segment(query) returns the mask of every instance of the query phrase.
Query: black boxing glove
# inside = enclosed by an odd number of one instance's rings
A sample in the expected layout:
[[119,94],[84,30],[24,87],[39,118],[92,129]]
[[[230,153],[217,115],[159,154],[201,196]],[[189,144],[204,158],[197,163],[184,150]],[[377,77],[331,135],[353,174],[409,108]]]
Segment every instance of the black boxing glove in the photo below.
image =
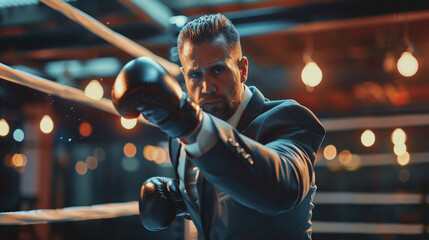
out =
[[166,71],[161,65],[151,58],[147,57],[141,57],[131,61],[125,65],[115,80],[112,90],[112,101],[117,111],[125,118],[134,118],[138,117],[140,113],[149,121],[157,125],[163,131],[171,137],[184,137],[196,129],[200,124],[202,117],[202,109],[185,94],[175,79],[170,75]]
[[177,180],[165,177],[152,177],[144,182],[141,188],[139,204],[139,213],[142,224],[147,229],[151,231],[158,231],[166,229],[174,220],[176,216],[182,216],[189,217],[184,201],[179,189],[179,184]]

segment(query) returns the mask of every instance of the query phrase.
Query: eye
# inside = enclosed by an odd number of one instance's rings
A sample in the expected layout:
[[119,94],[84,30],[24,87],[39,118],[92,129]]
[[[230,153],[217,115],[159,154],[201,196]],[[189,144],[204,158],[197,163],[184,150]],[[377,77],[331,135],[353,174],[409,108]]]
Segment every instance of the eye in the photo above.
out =
[[201,72],[192,72],[188,74],[188,77],[193,80],[196,81],[200,79],[202,74]]
[[221,74],[223,71],[224,70],[223,67],[218,67],[214,68],[214,73],[217,74]]

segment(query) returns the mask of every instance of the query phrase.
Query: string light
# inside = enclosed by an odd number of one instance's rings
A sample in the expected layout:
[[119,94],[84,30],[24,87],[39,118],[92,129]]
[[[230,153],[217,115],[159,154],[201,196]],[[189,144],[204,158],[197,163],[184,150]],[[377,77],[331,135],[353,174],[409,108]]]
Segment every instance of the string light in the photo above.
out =
[[352,159],[352,155],[350,151],[348,150],[344,150],[340,152],[339,157],[339,162],[344,165],[346,165],[350,163]]
[[6,120],[4,119],[0,119],[0,136],[4,137],[5,136],[8,134],[10,129],[8,124]]
[[361,141],[362,143],[365,147],[369,147],[372,146],[375,142],[375,134],[370,130],[366,130],[362,133],[361,137]]
[[414,75],[415,75],[418,70],[419,66],[417,59],[415,58],[410,50],[406,50],[408,51],[403,52],[397,63],[397,68],[400,74],[406,77],[410,77]]
[[128,157],[130,157],[130,158],[135,156],[137,151],[136,146],[132,143],[126,143],[123,148],[124,155]]
[[92,127],[90,123],[86,122],[82,122],[79,127],[79,132],[81,136],[86,137],[90,136],[92,132]]
[[400,156],[406,153],[407,152],[407,148],[405,144],[395,144],[394,147],[394,151],[395,155]]
[[81,161],[78,161],[75,166],[75,169],[78,174],[83,175],[87,173],[88,167],[86,163]]
[[87,157],[85,162],[88,168],[89,169],[93,170],[97,168],[98,164],[97,158],[93,156],[89,156]]
[[100,100],[103,98],[104,92],[103,88],[100,83],[96,80],[91,80],[87,86],[86,87],[84,92],[86,96],[92,99],[96,100]]
[[407,152],[404,153],[404,154],[397,156],[397,160],[398,164],[401,164],[399,165],[404,166],[408,164],[410,160],[410,154]]
[[137,122],[137,118],[133,119],[128,119],[121,117],[121,124],[124,128],[129,130],[134,128],[136,126]]
[[337,150],[335,146],[333,145],[329,145],[325,147],[323,152],[325,159],[330,160],[334,159],[335,158],[337,154]]
[[25,135],[23,131],[24,130],[18,129],[16,129],[13,133],[13,138],[16,140],[14,141],[21,142],[24,140]]
[[405,131],[400,128],[396,128],[393,132],[391,136],[392,143],[394,143],[396,145],[401,144],[405,144],[407,136],[406,135]]
[[314,87],[320,84],[321,81],[323,76],[322,72],[318,65],[313,61],[309,61],[305,66],[302,71],[301,73],[301,77],[304,84],[310,87]]
[[51,117],[48,115],[44,115],[40,123],[40,128],[43,133],[47,134],[51,133],[54,127],[54,124]]

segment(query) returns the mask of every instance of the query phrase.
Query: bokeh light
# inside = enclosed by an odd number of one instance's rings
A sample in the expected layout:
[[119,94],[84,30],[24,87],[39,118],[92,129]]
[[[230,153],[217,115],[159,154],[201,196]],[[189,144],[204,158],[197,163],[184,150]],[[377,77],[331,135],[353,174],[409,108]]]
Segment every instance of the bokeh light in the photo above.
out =
[[11,154],[7,154],[4,159],[5,166],[10,167],[12,167],[12,156]]
[[86,122],[82,122],[79,127],[79,132],[81,136],[86,137],[90,136],[92,132],[92,127],[90,123]]
[[304,84],[308,86],[313,87],[317,86],[321,82],[323,75],[321,70],[317,64],[315,62],[311,61],[306,64],[301,73],[301,77]]
[[330,160],[334,159],[335,158],[337,154],[337,150],[335,146],[333,145],[329,145],[325,147],[323,152],[325,159]]
[[17,168],[21,167],[25,167],[27,163],[27,159],[26,155],[17,153],[12,156],[12,166]]
[[75,169],[77,173],[81,175],[85,175],[87,173],[88,167],[86,163],[82,161],[78,161],[75,166]]
[[85,162],[88,168],[92,170],[96,169],[98,165],[98,162],[96,158],[92,156],[89,156],[87,157]]
[[404,144],[406,141],[407,136],[404,130],[400,128],[396,128],[393,132],[391,136],[392,143],[397,144]]
[[40,128],[43,133],[47,134],[51,133],[54,127],[54,124],[51,117],[49,115],[45,115],[42,118],[41,122],[40,120]]
[[84,92],[86,96],[92,99],[96,100],[100,100],[103,98],[104,92],[103,88],[100,83],[96,80],[91,80],[87,86],[86,87]]
[[395,144],[394,147],[394,154],[398,156],[400,156],[406,153],[407,152],[407,148],[405,144]]
[[404,153],[404,154],[397,156],[397,161],[399,165],[403,166],[407,165],[410,161],[410,154],[407,152]]
[[25,135],[23,131],[24,130],[18,129],[16,129],[13,133],[13,137],[15,141],[20,142],[22,142],[24,139]]
[[345,166],[346,170],[350,171],[354,171],[358,170],[361,166],[361,159],[358,155],[354,154],[352,154],[351,161]]
[[365,147],[369,147],[373,145],[375,142],[375,134],[370,130],[366,130],[362,133],[361,138],[361,142]]
[[10,131],[9,126],[6,120],[4,119],[0,119],[0,136],[6,136],[9,132]]
[[410,77],[416,74],[417,70],[418,72],[419,65],[417,60],[410,51],[405,51],[407,52],[403,52],[397,63],[397,68],[400,74],[406,77]]
[[130,130],[128,129],[132,129],[136,126],[137,122],[137,118],[133,119],[128,119],[121,117],[121,124],[124,128]]
[[339,154],[339,162],[344,165],[346,165],[350,163],[352,159],[352,155],[350,151],[346,149],[347,150],[342,150]]
[[135,156],[137,151],[136,146],[132,143],[128,143],[124,145],[123,150],[125,156],[130,157],[130,158]]

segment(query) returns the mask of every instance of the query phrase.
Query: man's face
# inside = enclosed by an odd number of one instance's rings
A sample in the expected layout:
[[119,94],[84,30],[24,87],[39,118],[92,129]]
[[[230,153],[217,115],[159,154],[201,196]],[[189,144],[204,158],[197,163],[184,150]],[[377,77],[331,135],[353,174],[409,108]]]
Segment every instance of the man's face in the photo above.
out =
[[205,111],[224,120],[228,120],[233,114],[240,104],[243,91],[243,84],[247,78],[247,69],[248,63],[246,58],[242,56],[241,50],[238,43],[228,51],[226,47],[226,42],[224,37],[221,35],[211,42],[205,42],[195,45],[189,41],[185,42],[183,47],[179,54],[182,65],[181,69],[184,75],[188,95]]

